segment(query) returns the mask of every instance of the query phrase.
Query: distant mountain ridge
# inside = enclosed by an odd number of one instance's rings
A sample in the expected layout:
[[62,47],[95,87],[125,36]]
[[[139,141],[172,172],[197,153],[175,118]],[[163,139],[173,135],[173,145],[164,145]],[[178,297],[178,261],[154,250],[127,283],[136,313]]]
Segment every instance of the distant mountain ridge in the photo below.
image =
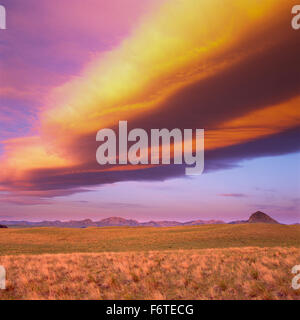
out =
[[[101,227],[126,226],[139,227],[137,226],[152,227],[162,227],[185,226],[201,225],[214,224],[225,224],[225,222],[220,220],[194,220],[185,222],[169,221],[158,221],[138,222],[137,220],[127,219],[119,217],[110,217],[98,221],[94,221],[90,219],[81,220],[61,221],[58,220],[54,221],[43,221],[39,222],[19,221],[0,221],[0,227],[12,226],[25,227],[53,227],[74,228]],[[227,224],[261,223],[280,224],[268,215],[260,211],[257,211],[250,216],[248,220],[239,220],[230,222]]]
[[77,220],[65,221],[67,222],[57,220],[55,221],[43,221],[39,222],[19,221],[2,221],[0,222],[7,226],[32,227],[57,227],[74,228],[97,227],[123,226],[130,226],[135,227],[139,226],[152,227],[160,227],[183,226],[193,225],[216,224],[223,224],[226,222],[219,220],[194,220],[186,222],[168,221],[157,221],[139,222],[136,220],[129,219],[125,219],[120,217],[110,217],[98,221],[94,221],[90,219],[81,220],[75,221]]

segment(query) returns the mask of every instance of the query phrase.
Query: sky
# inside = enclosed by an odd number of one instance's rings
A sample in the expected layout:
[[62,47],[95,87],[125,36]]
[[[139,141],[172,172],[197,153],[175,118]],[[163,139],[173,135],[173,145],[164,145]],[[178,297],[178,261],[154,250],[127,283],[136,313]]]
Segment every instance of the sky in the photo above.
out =
[[[140,220],[166,220],[219,219],[228,221],[248,218],[251,213],[261,210],[283,223],[299,222],[300,188],[300,107],[300,51],[299,32],[291,29],[291,11],[294,1],[267,0],[209,0],[142,0],[73,0],[71,5],[69,0],[1,0],[7,11],[7,30],[0,30],[0,220],[62,220],[91,218],[97,220],[111,216],[118,216]],[[100,166],[96,161],[96,132],[103,128],[117,128],[119,120],[127,120],[130,128],[143,128],[148,131],[152,128],[205,128],[205,169],[203,175],[192,177],[184,175],[184,165],[157,166]]]

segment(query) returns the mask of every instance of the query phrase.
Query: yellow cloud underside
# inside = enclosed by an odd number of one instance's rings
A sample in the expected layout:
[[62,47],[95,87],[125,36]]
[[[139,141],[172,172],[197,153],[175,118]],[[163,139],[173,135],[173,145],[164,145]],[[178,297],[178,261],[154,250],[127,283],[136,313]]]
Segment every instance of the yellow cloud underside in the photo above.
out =
[[[179,89],[224,68],[228,68],[235,62],[258,48],[249,47],[244,53],[236,52],[233,48],[251,32],[265,23],[266,15],[272,20],[282,5],[287,6],[280,0],[234,0],[230,1],[218,0],[170,0],[164,2],[159,9],[145,17],[138,28],[114,50],[102,54],[87,66],[79,76],[53,91],[49,98],[48,104],[40,116],[41,137],[28,138],[14,143],[8,142],[5,157],[5,176],[10,172],[19,176],[33,169],[61,168],[75,165],[76,163],[62,156],[66,146],[76,144],[76,139],[84,134],[93,133],[104,127],[109,127],[121,120],[130,120],[143,110],[163,107],[162,102]],[[206,148],[214,148],[233,144],[276,132],[295,124],[293,102],[288,102],[283,105],[271,107],[226,123],[206,134]],[[256,121],[264,117],[270,117],[268,121]]]
[[61,157],[54,152],[47,149],[41,140],[39,136],[33,136],[31,137],[27,137],[8,140],[5,144],[5,156],[6,156],[2,162],[2,168],[6,168],[1,173],[0,178],[5,178],[10,180],[15,179],[24,178],[23,176],[26,172],[37,169],[64,168],[74,165],[76,163]]
[[207,76],[221,68],[227,67],[239,57],[233,52],[222,59],[222,55],[263,20],[265,15],[278,8],[279,0],[266,0],[262,1],[248,0],[235,0],[231,1],[217,0],[205,0],[175,1],[171,0],[164,3],[159,10],[146,17],[144,22],[126,39],[116,49],[102,55],[88,66],[78,78],[55,90],[51,98],[51,106],[42,114],[42,128],[47,135],[57,131],[66,136],[66,132],[76,134],[83,134],[98,131],[101,127],[110,126],[119,118],[130,119],[137,112],[144,109],[158,107],[160,103],[179,88]]

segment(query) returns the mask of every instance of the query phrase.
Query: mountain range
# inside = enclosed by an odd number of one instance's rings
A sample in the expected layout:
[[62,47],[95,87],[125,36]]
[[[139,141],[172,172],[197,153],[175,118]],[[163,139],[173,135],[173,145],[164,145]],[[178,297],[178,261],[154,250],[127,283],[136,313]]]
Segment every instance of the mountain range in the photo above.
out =
[[[129,219],[125,219],[120,217],[110,217],[98,221],[94,221],[90,219],[81,220],[61,221],[58,220],[54,221],[43,221],[39,222],[19,221],[0,221],[1,225],[5,226],[24,227],[54,227],[75,228],[98,227],[126,226],[139,227],[137,226],[152,227],[162,227],[185,226],[201,225],[212,224],[225,224],[225,222],[220,220],[194,220],[185,222],[169,221],[157,221],[139,222],[136,220]],[[258,223],[265,223],[278,224],[278,222],[263,212],[258,211],[253,213],[248,220],[241,220],[229,222],[229,224]]]
[[181,223],[176,221],[157,221],[139,222],[136,220],[129,219],[125,219],[120,217],[109,217],[111,218],[106,218],[99,221],[94,221],[90,219],[81,220],[61,221],[58,220],[54,221],[43,221],[39,222],[19,221],[1,221],[1,224],[8,226],[31,227],[55,227],[76,228],[95,227],[130,226],[135,227],[139,226],[152,227],[164,227],[179,226],[192,225],[215,224],[222,224],[226,222],[218,220],[195,220]]

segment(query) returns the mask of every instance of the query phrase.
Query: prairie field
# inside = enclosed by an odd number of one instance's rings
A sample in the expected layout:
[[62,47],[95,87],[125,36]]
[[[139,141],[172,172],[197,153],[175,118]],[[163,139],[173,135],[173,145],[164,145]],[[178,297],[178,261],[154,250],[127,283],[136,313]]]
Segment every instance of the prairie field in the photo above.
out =
[[298,248],[264,248],[247,247],[239,248],[163,251],[108,253],[87,253],[4,256],[0,257],[0,263],[7,268],[7,290],[0,292],[0,299],[198,299],[291,299],[296,300],[300,299],[300,291],[291,289],[291,268],[300,261],[300,253]]
[[300,300],[300,290],[291,289],[292,274],[291,270],[294,265],[300,264],[300,226],[293,226],[258,224],[247,224],[243,225],[212,225],[185,227],[155,228],[136,228],[122,227],[75,229],[43,228],[17,229],[0,229],[0,264],[7,269],[7,290],[0,290],[0,299],[175,299],[287,299]]
[[208,225],[158,228],[148,227],[114,227],[78,229],[62,228],[29,228],[19,229],[15,228],[7,229],[0,229],[0,255],[31,254],[56,253],[111,252],[146,251],[189,249],[244,247],[254,246],[261,247],[300,247],[300,225],[244,224],[236,225],[222,224],[220,225]]

